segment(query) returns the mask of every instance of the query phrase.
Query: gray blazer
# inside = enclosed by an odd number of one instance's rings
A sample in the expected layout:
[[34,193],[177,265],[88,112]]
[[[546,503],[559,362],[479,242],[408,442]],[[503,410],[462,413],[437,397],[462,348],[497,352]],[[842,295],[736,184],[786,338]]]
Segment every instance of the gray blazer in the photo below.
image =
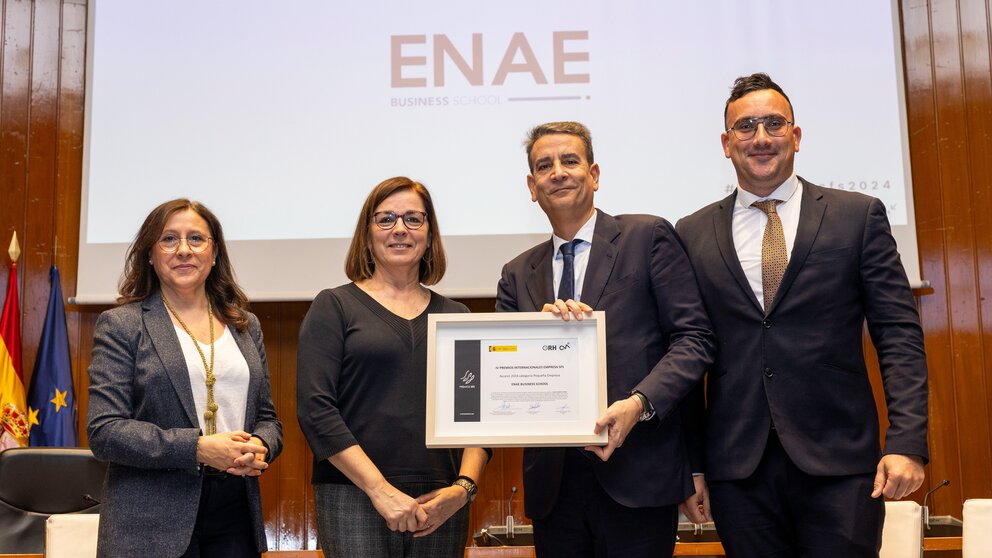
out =
[[[128,304],[103,312],[96,323],[92,359],[88,371],[90,380],[87,431],[91,450],[98,458],[109,461],[99,531],[98,555],[102,557],[161,556],[181,556],[191,540],[199,503],[202,478],[196,459],[197,440],[200,434],[187,366],[177,335],[159,292],[142,301]],[[269,462],[281,452],[282,428],[273,404],[261,329],[257,318],[250,313],[247,333],[230,330],[247,362],[250,376],[244,430],[262,439],[269,449]],[[248,477],[246,483],[257,545],[260,552],[267,550],[258,478]]]

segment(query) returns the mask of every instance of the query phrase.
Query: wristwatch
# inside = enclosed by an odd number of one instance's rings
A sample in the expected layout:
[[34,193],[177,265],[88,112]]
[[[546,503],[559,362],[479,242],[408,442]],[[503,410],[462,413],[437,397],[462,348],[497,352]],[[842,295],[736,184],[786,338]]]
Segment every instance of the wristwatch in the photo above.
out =
[[475,481],[468,477],[463,475],[459,476],[453,481],[452,486],[458,486],[464,489],[468,495],[468,503],[472,503],[476,497],[478,489]]
[[638,422],[644,422],[649,420],[655,416],[655,411],[647,397],[640,392],[635,390],[631,392],[631,396],[635,396],[641,401],[642,411],[638,418]]

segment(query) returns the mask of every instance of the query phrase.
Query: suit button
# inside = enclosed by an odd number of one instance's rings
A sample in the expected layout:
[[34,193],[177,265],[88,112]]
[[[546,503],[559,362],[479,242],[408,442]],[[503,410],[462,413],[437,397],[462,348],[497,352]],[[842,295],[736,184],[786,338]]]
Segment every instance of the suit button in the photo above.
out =
[[772,326],[772,321],[768,319],[764,319],[762,322],[762,326],[766,329],[770,329]]
[[765,377],[770,378],[774,376],[773,370],[771,368],[767,367],[765,367],[763,372]]

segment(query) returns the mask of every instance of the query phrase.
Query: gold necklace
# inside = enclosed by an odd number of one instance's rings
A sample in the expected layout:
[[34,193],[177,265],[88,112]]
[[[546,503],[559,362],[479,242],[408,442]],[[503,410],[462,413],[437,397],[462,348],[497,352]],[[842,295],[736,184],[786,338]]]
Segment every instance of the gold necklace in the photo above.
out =
[[214,391],[215,377],[213,373],[214,363],[214,330],[212,306],[208,298],[208,308],[210,343],[210,361],[209,365],[202,349],[196,338],[189,328],[171,305],[163,293],[162,298],[165,305],[183,329],[191,338],[202,360],[206,374],[205,381],[207,393],[207,408],[204,413],[207,435],[216,434],[216,413],[218,406],[214,399]]

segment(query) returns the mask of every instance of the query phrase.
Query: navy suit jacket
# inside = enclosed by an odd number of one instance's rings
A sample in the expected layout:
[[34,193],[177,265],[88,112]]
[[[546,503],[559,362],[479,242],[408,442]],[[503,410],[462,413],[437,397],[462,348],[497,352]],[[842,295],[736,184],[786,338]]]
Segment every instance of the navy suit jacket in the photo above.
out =
[[[102,313],[95,326],[93,355],[88,371],[90,379],[87,430],[91,449],[96,457],[109,462],[99,530],[98,551],[99,556],[181,556],[191,539],[199,503],[202,478],[196,460],[197,441],[200,434],[187,365],[179,341],[159,292],[142,301],[123,305]],[[231,327],[231,332],[250,369],[244,430],[262,439],[268,447],[267,460],[271,462],[282,449],[282,430],[273,405],[261,330],[256,316],[250,314],[248,331],[243,333]],[[245,478],[257,547],[261,553],[266,547],[258,477]]]
[[[636,424],[622,446],[605,462],[590,454],[598,482],[614,500],[630,508],[676,504],[692,493],[691,469],[683,431],[680,402],[695,387],[712,360],[715,344],[688,258],[671,225],[661,218],[645,215],[611,216],[600,211],[598,215],[580,299],[596,310],[606,311],[608,403],[627,398],[632,390],[638,390],[652,402],[658,415],[652,420]],[[552,272],[553,245],[550,240],[532,248],[505,265],[498,287],[497,311],[540,311],[544,304],[555,301]],[[525,508],[529,518],[547,517],[557,500],[566,448],[527,448],[524,453]]]
[[884,206],[878,199],[855,193],[818,187],[802,179],[803,189],[797,235],[780,288],[766,315],[748,282],[736,253],[731,226],[737,192],[679,221],[677,228],[691,260],[720,346],[715,363],[707,377],[707,420],[705,436],[705,470],[708,480],[733,480],[746,478],[757,468],[773,423],[789,458],[801,469],[810,475],[846,475],[873,472],[880,457],[878,417],[864,361],[862,334],[865,321],[878,353],[890,424],[885,441],[885,453],[917,455],[927,459],[927,373],[922,330],[912,294],[891,233]]

